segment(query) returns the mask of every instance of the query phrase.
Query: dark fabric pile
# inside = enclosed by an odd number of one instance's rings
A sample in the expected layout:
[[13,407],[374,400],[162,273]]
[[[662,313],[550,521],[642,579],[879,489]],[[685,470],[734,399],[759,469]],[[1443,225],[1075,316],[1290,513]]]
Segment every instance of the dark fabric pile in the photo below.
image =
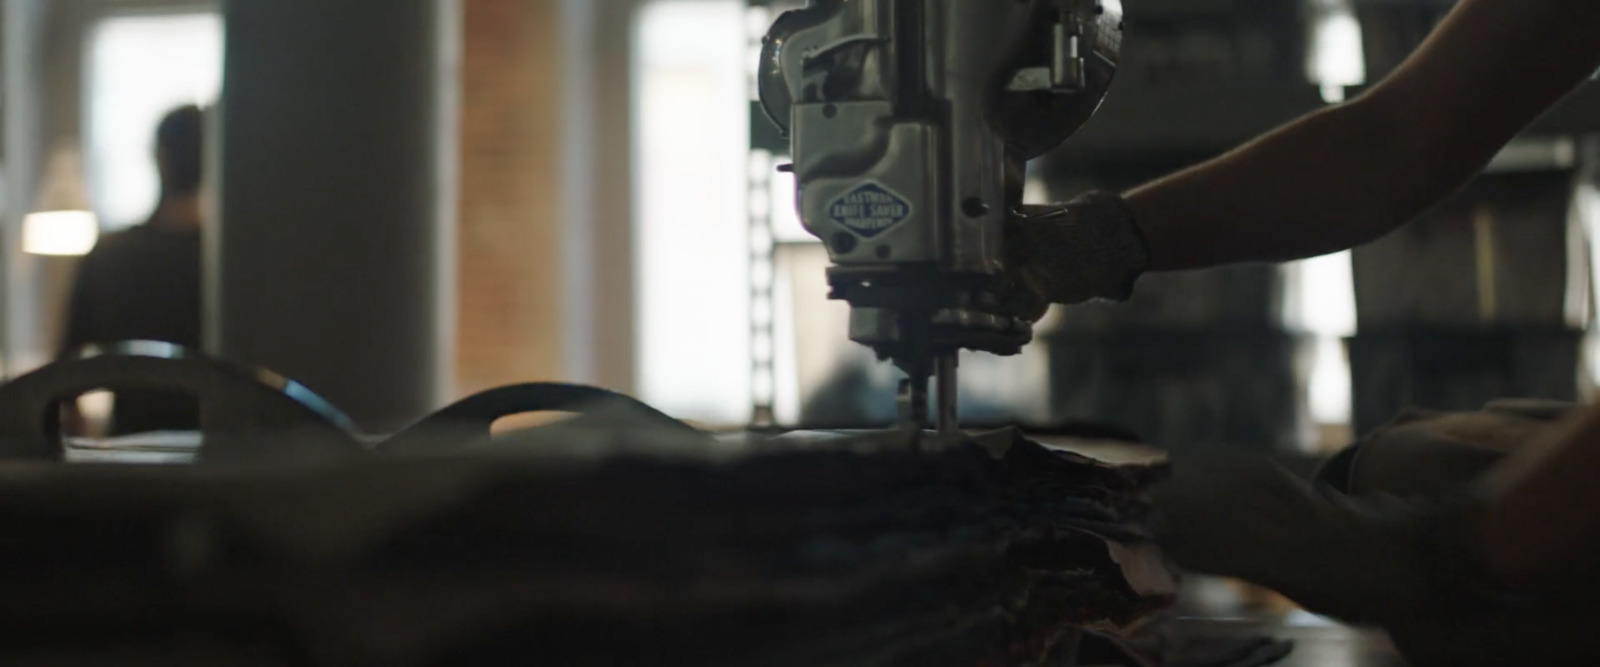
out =
[[[1085,628],[1112,632],[1169,603],[1176,586],[1140,527],[1145,488],[1165,472],[1158,466],[1110,466],[1035,443],[1010,430],[939,443],[904,432],[710,436],[632,400],[598,389],[549,384],[505,387],[468,398],[385,440],[355,434],[338,410],[288,379],[164,345],[128,344],[91,350],[0,387],[0,596],[0,664],[142,664],[394,666],[527,664],[864,665],[1069,665]],[[198,397],[202,438],[193,466],[71,466],[53,417],[56,404],[92,387],[182,390]],[[495,438],[491,427],[500,417],[543,410],[578,414],[554,425]]]
[[445,455],[400,455],[266,467],[89,468],[22,462],[0,465],[0,519],[9,543],[0,556],[0,662],[7,664],[136,664],[140,655],[157,664],[224,664],[413,665],[480,664],[1043,665],[1070,652],[1081,628],[1116,629],[1168,603],[1173,581],[1135,523],[1142,489],[1162,472],[1154,467],[1110,467],[1002,431],[935,452],[916,452],[905,434],[788,436],[774,439],[681,441],[652,455],[648,446],[601,457],[560,455],[573,430],[539,430]]

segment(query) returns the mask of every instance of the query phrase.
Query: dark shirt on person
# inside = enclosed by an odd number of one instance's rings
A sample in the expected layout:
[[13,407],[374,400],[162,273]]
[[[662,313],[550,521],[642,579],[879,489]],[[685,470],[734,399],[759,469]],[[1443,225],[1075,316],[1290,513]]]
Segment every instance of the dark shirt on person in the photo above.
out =
[[[201,237],[198,230],[171,230],[147,224],[105,236],[80,264],[69,304],[63,354],[87,344],[103,344],[134,340],[160,341],[192,348],[200,346],[201,312]],[[158,392],[117,391],[111,432],[116,435],[165,430],[191,430],[198,427],[198,408],[194,398]]]

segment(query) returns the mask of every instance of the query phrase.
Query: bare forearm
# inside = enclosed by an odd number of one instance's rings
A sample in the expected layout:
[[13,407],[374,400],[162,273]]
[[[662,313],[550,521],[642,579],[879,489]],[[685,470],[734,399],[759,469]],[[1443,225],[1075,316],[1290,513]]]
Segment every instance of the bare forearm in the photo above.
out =
[[1463,184],[1527,124],[1600,67],[1600,41],[1591,37],[1600,20],[1600,3],[1563,0],[1463,0],[1445,23],[1405,65],[1366,96],[1349,105],[1312,114],[1223,157],[1129,193],[1127,199],[1150,246],[1154,270],[1191,269],[1236,262],[1304,258],[1352,247],[1392,231]]
[[1279,261],[1316,256],[1363,244],[1404,223],[1478,165],[1464,165],[1454,171],[1453,178],[1430,189],[1413,184],[1397,187],[1410,174],[1398,172],[1389,155],[1398,141],[1385,118],[1364,102],[1312,114],[1222,157],[1131,192],[1126,197],[1150,246],[1154,270],[1179,270],[1250,261]]

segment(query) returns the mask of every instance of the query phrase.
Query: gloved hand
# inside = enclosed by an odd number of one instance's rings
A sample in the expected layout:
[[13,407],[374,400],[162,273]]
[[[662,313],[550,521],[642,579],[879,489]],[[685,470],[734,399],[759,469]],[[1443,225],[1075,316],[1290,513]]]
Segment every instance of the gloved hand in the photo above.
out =
[[1005,247],[1008,283],[1002,290],[1011,309],[1021,318],[1036,322],[1051,304],[1075,304],[1097,299],[1123,301],[1130,297],[1135,281],[1149,266],[1149,249],[1136,225],[1132,212],[1118,195],[1098,192],[1087,194],[1065,205],[1024,206],[1007,225]]
[[1496,400],[1479,412],[1445,413],[1410,409],[1391,421],[1328,461],[1318,479],[1356,497],[1380,492],[1403,497],[1441,499],[1484,480],[1509,455],[1524,448],[1543,446],[1561,433],[1566,419],[1579,413],[1581,407],[1573,403],[1538,400]]
[[1195,572],[1240,578],[1275,589],[1312,611],[1354,622],[1392,623],[1452,601],[1489,600],[1484,577],[1466,528],[1471,506],[1403,501],[1388,495],[1355,499],[1324,487],[1315,487],[1267,460],[1213,453],[1174,461],[1174,478],[1155,489],[1155,514],[1152,527],[1160,544],[1177,564]]

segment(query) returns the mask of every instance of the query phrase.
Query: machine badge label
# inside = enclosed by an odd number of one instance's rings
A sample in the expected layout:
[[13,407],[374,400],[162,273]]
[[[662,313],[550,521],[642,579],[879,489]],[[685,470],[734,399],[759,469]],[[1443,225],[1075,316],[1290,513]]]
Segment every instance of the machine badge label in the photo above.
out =
[[864,237],[873,238],[893,228],[912,216],[912,206],[903,198],[877,183],[869,182],[850,191],[836,199],[828,205],[829,216],[835,222],[854,231]]

